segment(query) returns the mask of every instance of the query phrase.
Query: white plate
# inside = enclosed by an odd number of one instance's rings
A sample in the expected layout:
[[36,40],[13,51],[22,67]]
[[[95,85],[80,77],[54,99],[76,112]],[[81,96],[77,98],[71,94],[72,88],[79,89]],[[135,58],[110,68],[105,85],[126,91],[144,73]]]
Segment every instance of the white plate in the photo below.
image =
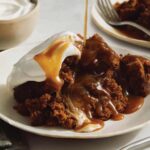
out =
[[[111,26],[105,22],[101,15],[99,14],[96,8],[96,4],[94,4],[92,8],[92,17],[94,22],[97,26],[99,28],[110,35],[118,39],[131,43],[136,45],[141,46],[148,48],[150,48],[150,41],[140,40],[129,37],[123,34],[116,29],[112,26]],[[114,4],[118,1],[121,2],[121,0],[110,0],[112,1],[112,4]],[[122,0],[123,1],[125,0]]]
[[[149,96],[145,99],[145,103],[143,107],[139,111],[135,113],[130,115],[126,115],[124,120],[120,121],[109,121],[105,122],[105,126],[102,130],[90,133],[77,133],[73,131],[60,128],[44,127],[34,127],[30,126],[30,124],[28,118],[22,116],[16,112],[13,108],[15,104],[15,100],[14,99],[8,91],[6,85],[6,79],[12,68],[14,63],[18,61],[18,59],[26,53],[31,47],[23,47],[25,48],[11,50],[0,53],[0,118],[11,125],[25,131],[39,135],[51,137],[64,138],[82,138],[86,139],[93,138],[101,138],[114,136],[124,134],[138,129],[145,126],[146,124],[150,123],[150,96]],[[126,50],[117,50],[118,52],[123,54],[128,53],[130,52]]]

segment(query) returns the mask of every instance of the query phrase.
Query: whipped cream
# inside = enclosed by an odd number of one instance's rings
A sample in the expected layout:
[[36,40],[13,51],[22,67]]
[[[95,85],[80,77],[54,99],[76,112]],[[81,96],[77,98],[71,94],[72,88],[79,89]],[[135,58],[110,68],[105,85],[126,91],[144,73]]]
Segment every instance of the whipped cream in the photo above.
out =
[[9,20],[17,18],[26,14],[30,12],[35,6],[36,5],[29,0],[0,0],[0,20]]
[[44,51],[51,45],[57,41],[64,40],[62,41],[70,42],[69,46],[64,50],[60,61],[61,61],[62,64],[63,62],[67,57],[76,55],[80,57],[81,53],[79,49],[74,45],[76,41],[82,41],[77,35],[71,32],[61,32],[63,33],[59,33],[49,38],[45,41],[36,47],[34,48],[28,53],[24,56],[15,64],[11,73],[8,78],[7,82],[10,89],[13,89],[18,86],[26,82],[30,81],[41,82],[46,80],[46,76],[45,72],[38,62],[34,59],[35,56],[43,52]]

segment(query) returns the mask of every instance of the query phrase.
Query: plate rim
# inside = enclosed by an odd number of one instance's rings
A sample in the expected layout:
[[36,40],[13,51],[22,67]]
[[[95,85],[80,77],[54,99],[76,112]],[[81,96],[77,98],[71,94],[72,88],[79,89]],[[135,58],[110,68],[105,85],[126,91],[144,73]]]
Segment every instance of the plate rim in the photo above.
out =
[[[114,133],[108,134],[102,136],[100,135],[96,135],[84,136],[84,133],[81,133],[82,135],[83,136],[79,135],[74,136],[72,135],[57,135],[51,134],[51,135],[47,133],[46,134],[39,132],[37,132],[35,128],[37,127],[31,127],[33,126],[26,125],[17,121],[17,122],[5,116],[0,113],[0,119],[1,119],[5,122],[14,127],[23,131],[27,131],[26,132],[41,136],[46,137],[55,138],[59,138],[63,139],[61,138],[70,139],[97,139],[108,138],[117,136],[126,134],[132,132],[133,132],[144,127],[145,126],[150,124],[150,120],[141,124],[138,125],[134,127],[129,128],[123,131],[119,131]],[[25,128],[26,127],[28,128]],[[33,129],[35,130],[32,130]]]

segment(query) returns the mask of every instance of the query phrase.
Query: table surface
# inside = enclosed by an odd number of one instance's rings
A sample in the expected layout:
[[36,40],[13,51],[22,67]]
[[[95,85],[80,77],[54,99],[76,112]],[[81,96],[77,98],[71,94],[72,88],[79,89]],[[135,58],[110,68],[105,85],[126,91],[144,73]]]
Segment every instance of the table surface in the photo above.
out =
[[[36,29],[30,37],[30,38],[16,48],[20,48],[29,45],[35,45],[40,41],[42,41],[48,37],[58,32],[65,31],[67,30],[72,31],[76,33],[83,33],[83,28],[84,6],[84,0],[39,0],[41,5],[40,10],[40,18],[37,25]],[[141,130],[124,135],[116,137],[104,139],[90,140],[79,140],[59,139],[55,139],[42,137],[26,133],[25,134],[26,137],[30,147],[30,150],[81,150],[79,149],[86,150],[115,150],[127,144],[142,138],[150,136],[150,125],[148,125],[142,129]],[[122,48],[129,49],[132,51],[136,51],[144,53],[150,56],[150,53],[148,49],[129,44],[118,40],[109,36],[97,28],[92,21],[90,14],[89,17],[88,34],[89,36],[95,33],[98,33],[111,45],[117,46]],[[94,0],[88,0],[90,1],[89,10],[89,14],[92,7],[92,4],[96,1]]]

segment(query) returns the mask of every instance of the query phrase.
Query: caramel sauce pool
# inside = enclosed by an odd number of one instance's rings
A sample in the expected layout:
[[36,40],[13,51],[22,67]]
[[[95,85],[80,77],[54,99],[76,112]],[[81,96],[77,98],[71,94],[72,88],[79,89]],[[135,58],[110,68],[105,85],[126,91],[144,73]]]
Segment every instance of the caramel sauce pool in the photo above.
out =
[[128,104],[124,112],[124,114],[129,114],[133,113],[137,111],[143,106],[144,102],[144,98],[143,97],[133,96],[128,96]]
[[123,120],[124,119],[124,115],[119,113],[117,114],[116,114],[112,116],[112,120],[116,121]]
[[137,111],[143,106],[144,102],[144,98],[142,97],[129,95],[128,98],[128,103],[126,108],[123,113],[123,114],[118,113],[117,115],[117,113],[112,116],[112,120],[117,121],[124,119],[124,114],[131,114]]

